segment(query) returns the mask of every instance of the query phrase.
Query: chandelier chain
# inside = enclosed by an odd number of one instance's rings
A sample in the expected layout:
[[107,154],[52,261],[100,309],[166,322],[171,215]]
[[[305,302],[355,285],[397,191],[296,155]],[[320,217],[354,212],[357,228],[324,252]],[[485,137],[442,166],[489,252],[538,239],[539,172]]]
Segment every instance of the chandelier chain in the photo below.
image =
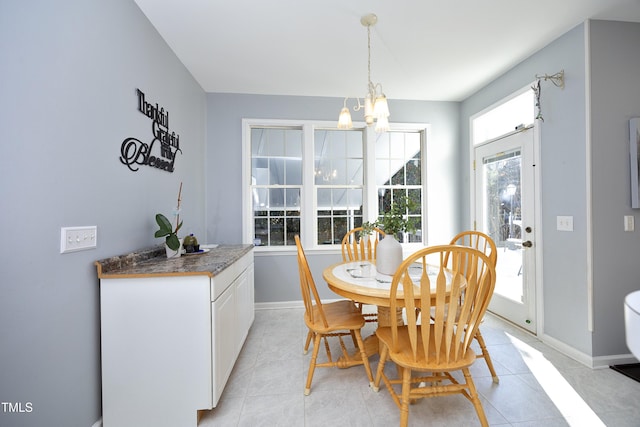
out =
[[370,31],[371,25],[367,25],[368,46],[368,83],[371,88],[372,83],[371,76],[371,42]]

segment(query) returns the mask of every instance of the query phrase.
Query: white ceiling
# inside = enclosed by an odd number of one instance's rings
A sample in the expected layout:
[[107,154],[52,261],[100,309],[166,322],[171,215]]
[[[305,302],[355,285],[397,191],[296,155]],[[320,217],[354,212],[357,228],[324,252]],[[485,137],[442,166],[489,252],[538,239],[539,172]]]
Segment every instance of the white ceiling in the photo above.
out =
[[[360,17],[375,12],[379,21],[371,30],[371,78],[374,83],[382,83],[385,94],[391,99],[461,101],[518,63],[588,18],[640,22],[640,0],[455,0],[451,1],[411,0],[134,0],[206,92],[352,97],[363,96],[367,88],[367,30],[360,23]],[[538,70],[538,74],[553,74],[560,69]]]

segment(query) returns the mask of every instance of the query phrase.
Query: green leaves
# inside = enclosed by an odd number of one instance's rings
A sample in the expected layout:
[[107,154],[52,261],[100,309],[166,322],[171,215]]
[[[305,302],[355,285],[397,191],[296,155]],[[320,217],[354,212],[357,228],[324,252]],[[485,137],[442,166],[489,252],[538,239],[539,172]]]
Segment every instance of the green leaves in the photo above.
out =
[[176,234],[170,234],[166,239],[166,243],[168,247],[172,250],[176,251],[178,250],[180,246],[180,242]]
[[377,221],[373,223],[372,223],[368,221],[362,224],[362,235],[367,236],[371,235],[373,231],[374,228],[378,226]]
[[182,226],[182,220],[176,227],[175,231],[172,230],[171,224],[165,216],[161,214],[156,214],[155,218],[159,228],[154,235],[156,238],[165,237],[166,235],[166,243],[169,248],[175,251],[179,249],[180,245],[180,242],[177,236],[177,232],[179,231]]
[[160,229],[155,232],[155,237],[157,238],[166,236],[172,233],[172,229],[171,224],[165,216],[161,214],[156,214],[156,221]]
[[413,232],[417,229],[416,218],[408,217],[407,213],[416,210],[416,202],[408,197],[404,197],[396,200],[391,205],[389,211],[383,213],[381,217],[377,220],[375,224],[381,226],[386,234],[396,235],[401,232]]

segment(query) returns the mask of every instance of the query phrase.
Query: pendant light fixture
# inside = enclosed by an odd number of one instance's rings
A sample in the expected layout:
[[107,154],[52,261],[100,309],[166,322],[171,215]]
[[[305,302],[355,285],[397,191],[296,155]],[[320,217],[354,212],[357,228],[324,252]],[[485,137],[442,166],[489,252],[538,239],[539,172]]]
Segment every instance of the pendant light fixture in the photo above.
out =
[[[382,87],[380,83],[372,84],[371,77],[371,39],[370,35],[371,27],[377,23],[377,16],[374,14],[367,14],[361,18],[360,23],[367,28],[368,48],[368,92],[361,104],[360,98],[356,98],[357,105],[353,107],[353,111],[358,111],[364,108],[364,115],[366,124],[371,125],[375,123],[375,132],[384,132],[389,130],[389,124],[388,117],[390,116],[386,95],[382,92]],[[349,98],[345,98],[342,109],[339,116],[338,125],[338,129],[351,129],[353,126],[350,112],[347,106],[347,102]]]

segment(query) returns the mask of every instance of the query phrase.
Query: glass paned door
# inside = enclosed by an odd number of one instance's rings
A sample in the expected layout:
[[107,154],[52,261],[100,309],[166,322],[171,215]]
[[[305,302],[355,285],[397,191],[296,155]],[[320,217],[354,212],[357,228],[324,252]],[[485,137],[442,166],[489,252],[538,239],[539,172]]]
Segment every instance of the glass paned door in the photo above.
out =
[[533,248],[534,223],[533,188],[533,130],[524,130],[475,148],[476,172],[476,228],[492,237],[498,248],[498,257],[496,286],[489,310],[535,333],[535,252]]

